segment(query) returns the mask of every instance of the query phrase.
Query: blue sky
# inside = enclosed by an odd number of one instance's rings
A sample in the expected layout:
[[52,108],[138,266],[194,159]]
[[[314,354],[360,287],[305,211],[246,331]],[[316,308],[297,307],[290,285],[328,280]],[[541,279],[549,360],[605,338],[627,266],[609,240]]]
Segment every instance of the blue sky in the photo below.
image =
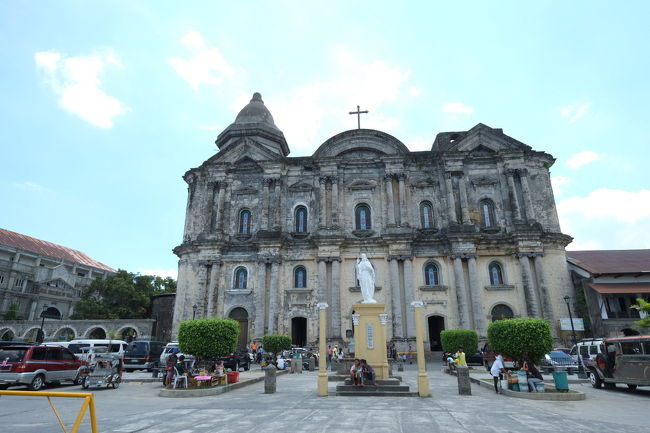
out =
[[278,126],[285,134],[293,156],[309,155],[332,134],[357,127],[355,118],[346,114],[358,105],[371,112],[362,119],[362,127],[380,129],[397,137],[412,150],[428,150],[437,132],[468,129],[480,122],[504,129],[504,133],[558,158],[551,170],[563,231],[576,238],[570,249],[650,248],[649,113],[650,40],[647,22],[649,2],[549,1],[534,2],[396,2],[366,1],[292,2],[62,1],[0,1],[0,141],[0,227],[78,249],[115,268],[175,275],[177,259],[170,250],[181,242],[187,188],[180,176],[217,152],[214,140],[256,91],[260,91]]

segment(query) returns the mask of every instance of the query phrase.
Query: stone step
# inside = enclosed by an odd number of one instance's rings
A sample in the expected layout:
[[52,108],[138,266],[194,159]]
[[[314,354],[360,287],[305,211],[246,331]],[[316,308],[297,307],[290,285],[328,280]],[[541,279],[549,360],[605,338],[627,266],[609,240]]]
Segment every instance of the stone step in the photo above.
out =
[[361,391],[380,391],[403,392],[409,392],[410,388],[406,385],[380,385],[376,386],[370,385],[359,386],[351,385],[338,385],[336,388],[337,392],[342,391],[350,391],[354,392]]
[[[391,378],[387,379],[377,379],[376,381],[378,385],[395,386],[402,384],[400,383],[402,382],[398,379],[394,378]],[[346,378],[344,382],[345,385],[352,385],[352,382],[350,378]]]
[[336,394],[338,396],[361,396],[384,397],[413,397],[418,396],[418,392],[403,392],[381,391],[372,391],[364,389],[359,390],[349,391],[337,391]]

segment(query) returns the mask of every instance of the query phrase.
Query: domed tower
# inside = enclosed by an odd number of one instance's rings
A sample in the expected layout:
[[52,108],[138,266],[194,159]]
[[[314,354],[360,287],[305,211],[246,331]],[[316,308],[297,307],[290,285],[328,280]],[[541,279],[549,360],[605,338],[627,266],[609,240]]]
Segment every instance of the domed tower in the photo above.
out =
[[285,158],[290,151],[283,133],[279,130],[275,124],[272,116],[263,101],[260,93],[255,92],[251,100],[239,113],[234,122],[225,129],[218,137],[215,142],[217,146],[222,153],[228,150],[232,145],[237,143],[244,137],[251,138],[268,150]]

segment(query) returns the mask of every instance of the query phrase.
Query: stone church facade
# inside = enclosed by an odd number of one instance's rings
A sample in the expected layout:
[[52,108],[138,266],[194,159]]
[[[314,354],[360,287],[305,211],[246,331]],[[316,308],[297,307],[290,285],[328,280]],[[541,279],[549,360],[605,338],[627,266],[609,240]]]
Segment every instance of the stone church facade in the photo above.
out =
[[289,146],[258,93],[216,140],[219,152],[183,176],[189,187],[183,242],[173,250],[179,258],[178,287],[172,332],[175,336],[180,322],[195,317],[232,317],[240,322],[242,343],[255,340],[268,333],[286,333],[299,345],[315,343],[318,337],[317,302],[328,302],[328,340],[346,345],[351,338],[353,304],[363,300],[355,276],[356,259],[365,252],[375,269],[375,299],[387,305],[389,339],[404,348],[415,336],[413,301],[423,301],[429,349],[439,350],[439,334],[442,329],[473,328],[483,337],[490,321],[505,317],[542,317],[556,324],[565,306],[562,297],[571,291],[564,248],[572,238],[561,233],[549,176],[554,159],[504,134],[502,130],[479,124],[468,131],[439,133],[429,151],[412,152],[396,138],[377,130],[361,129],[346,131],[327,139],[310,157],[288,157]]

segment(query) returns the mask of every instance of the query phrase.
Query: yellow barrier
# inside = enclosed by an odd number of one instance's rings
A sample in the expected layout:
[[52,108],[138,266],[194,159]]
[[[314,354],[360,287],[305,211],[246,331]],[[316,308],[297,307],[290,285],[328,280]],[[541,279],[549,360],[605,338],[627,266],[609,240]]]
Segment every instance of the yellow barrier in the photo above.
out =
[[[90,393],[76,393],[54,392],[17,391],[0,391],[0,396],[5,395],[10,395],[30,397],[47,397],[49,403],[64,433],[77,433],[87,407],[89,410],[92,433],[98,433],[94,401],[94,394]],[[84,401],[80,410],[70,431],[67,431],[58,411],[50,397],[79,398],[83,398]]]

